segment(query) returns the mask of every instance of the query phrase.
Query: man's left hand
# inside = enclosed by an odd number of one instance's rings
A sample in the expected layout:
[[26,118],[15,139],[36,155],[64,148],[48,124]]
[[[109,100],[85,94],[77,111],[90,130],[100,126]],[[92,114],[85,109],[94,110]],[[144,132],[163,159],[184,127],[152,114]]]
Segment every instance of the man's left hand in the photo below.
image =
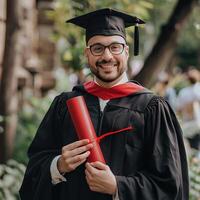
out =
[[86,163],[86,170],[85,168],[86,179],[89,186],[90,190],[97,192],[104,193],[108,194],[113,195],[116,193],[117,187],[116,179],[114,175],[110,169],[109,166],[98,161],[96,162],[90,163]]

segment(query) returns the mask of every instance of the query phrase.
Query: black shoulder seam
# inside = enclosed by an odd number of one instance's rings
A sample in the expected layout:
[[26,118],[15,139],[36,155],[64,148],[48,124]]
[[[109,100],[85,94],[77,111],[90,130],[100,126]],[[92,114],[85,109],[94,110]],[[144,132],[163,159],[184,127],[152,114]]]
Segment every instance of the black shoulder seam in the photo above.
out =
[[146,108],[153,107],[151,106],[156,106],[160,100],[160,102],[162,102],[166,103],[165,99],[163,97],[156,95],[152,97],[148,104]]
[[72,91],[80,92],[81,94],[81,92],[85,92],[85,89],[83,85],[77,85],[73,87]]
[[136,112],[144,113],[146,108],[153,97],[155,95],[151,92],[147,91],[143,92],[145,91],[138,93],[133,96],[131,96],[131,95],[126,98],[124,98],[123,103],[119,103],[118,106],[124,107],[129,109],[133,111],[138,111]]

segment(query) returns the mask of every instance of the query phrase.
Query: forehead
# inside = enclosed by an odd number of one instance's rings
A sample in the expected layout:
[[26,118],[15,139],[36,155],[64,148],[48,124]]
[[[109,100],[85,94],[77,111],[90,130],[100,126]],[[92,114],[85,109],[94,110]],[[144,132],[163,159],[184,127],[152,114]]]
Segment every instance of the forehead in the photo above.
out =
[[122,37],[117,35],[111,36],[96,35],[89,39],[88,44],[89,45],[91,45],[97,43],[101,43],[105,45],[109,44],[114,42],[125,43],[125,39]]

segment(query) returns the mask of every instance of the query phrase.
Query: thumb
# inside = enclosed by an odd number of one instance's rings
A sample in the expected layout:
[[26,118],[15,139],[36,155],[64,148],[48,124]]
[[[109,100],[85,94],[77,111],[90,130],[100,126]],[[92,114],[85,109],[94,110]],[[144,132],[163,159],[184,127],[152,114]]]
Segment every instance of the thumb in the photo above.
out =
[[108,165],[105,164],[99,161],[94,162],[90,163],[92,166],[101,170],[107,170],[109,168]]

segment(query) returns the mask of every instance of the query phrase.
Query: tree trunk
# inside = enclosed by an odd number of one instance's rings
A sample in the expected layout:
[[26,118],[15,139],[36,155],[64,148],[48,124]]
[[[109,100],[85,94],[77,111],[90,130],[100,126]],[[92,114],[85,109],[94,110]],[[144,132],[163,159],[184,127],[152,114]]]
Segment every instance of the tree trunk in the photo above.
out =
[[151,86],[160,69],[160,68],[165,67],[169,60],[172,56],[177,45],[177,40],[180,33],[185,23],[192,12],[193,9],[196,4],[197,6],[198,0],[178,0],[178,1],[172,14],[168,22],[165,26],[163,26],[157,41],[148,57],[146,59],[143,67],[139,74],[135,77],[133,78],[136,80],[144,85],[144,86],[149,87]]
[[17,6],[18,5],[17,0],[7,0],[6,27],[5,46],[3,58],[2,73],[0,87],[0,115],[3,120],[0,120],[0,163],[4,163],[8,159],[10,155],[12,150],[15,132],[16,126],[16,121],[17,117],[16,112],[17,103],[16,99],[17,81],[15,74],[15,70],[16,52],[17,35],[19,27],[18,23]]
[[3,55],[5,40],[5,29],[6,25],[5,27],[6,21],[6,8],[5,3],[6,5],[6,0],[0,0],[0,81],[1,79],[1,75]]

